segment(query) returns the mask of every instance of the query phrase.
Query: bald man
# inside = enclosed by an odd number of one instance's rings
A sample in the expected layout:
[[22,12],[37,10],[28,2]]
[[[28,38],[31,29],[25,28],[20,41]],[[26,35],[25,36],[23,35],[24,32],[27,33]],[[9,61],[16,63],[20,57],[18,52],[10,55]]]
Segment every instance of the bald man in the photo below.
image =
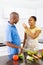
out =
[[12,12],[10,15],[10,21],[8,21],[8,24],[6,29],[5,40],[6,44],[8,47],[8,51],[12,56],[16,54],[18,54],[20,48],[21,49],[22,49],[20,45],[21,43],[20,38],[18,34],[18,32],[15,25],[13,24],[17,24],[17,23],[19,20],[19,14],[15,12]]

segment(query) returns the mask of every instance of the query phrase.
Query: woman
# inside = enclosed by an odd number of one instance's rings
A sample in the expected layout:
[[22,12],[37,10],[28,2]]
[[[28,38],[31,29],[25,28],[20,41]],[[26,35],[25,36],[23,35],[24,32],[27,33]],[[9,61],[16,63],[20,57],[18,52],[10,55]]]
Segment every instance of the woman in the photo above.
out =
[[41,31],[36,25],[37,18],[35,16],[31,16],[28,20],[28,22],[30,26],[31,27],[27,27],[27,26],[24,22],[23,26],[25,30],[24,40],[23,47],[28,48],[32,50],[35,50],[36,46],[37,48],[38,42],[38,38],[41,32]]

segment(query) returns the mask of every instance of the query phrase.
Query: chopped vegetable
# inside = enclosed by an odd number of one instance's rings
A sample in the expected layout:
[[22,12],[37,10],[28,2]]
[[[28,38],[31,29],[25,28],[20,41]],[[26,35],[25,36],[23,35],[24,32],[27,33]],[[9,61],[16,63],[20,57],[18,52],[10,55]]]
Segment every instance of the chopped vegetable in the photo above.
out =
[[33,55],[32,56],[32,57],[38,60],[40,59],[36,56],[34,55]]
[[33,57],[32,57],[28,55],[27,55],[26,59],[32,61],[33,61]]
[[37,54],[38,59],[39,58],[42,58],[41,54]]

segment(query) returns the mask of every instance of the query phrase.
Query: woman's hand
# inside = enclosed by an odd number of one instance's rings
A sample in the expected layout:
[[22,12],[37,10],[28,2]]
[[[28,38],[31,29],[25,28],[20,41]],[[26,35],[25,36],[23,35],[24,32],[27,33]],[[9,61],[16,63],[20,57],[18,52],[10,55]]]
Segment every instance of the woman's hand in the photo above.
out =
[[28,26],[24,23],[23,24],[24,29],[25,27],[25,32],[28,34],[30,34],[30,30]]
[[23,27],[26,29],[28,29],[27,25],[24,23],[23,22]]
[[23,53],[23,49],[25,48],[21,47],[20,50],[19,54]]

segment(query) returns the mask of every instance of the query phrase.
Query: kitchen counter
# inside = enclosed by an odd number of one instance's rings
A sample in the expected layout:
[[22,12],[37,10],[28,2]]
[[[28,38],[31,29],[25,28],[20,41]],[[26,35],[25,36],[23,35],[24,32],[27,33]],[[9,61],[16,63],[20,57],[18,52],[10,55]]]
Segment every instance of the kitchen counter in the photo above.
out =
[[41,61],[38,63],[34,62],[30,64],[28,64],[21,60],[17,61],[9,60],[8,56],[7,55],[5,56],[0,56],[0,65],[43,65],[43,61]]
[[[7,46],[3,43],[0,43],[0,47]],[[43,39],[39,40],[39,44],[43,45],[41,44],[43,44],[43,40],[41,40]],[[23,43],[22,41],[21,43]]]
[[7,46],[3,43],[0,43],[0,47]]

